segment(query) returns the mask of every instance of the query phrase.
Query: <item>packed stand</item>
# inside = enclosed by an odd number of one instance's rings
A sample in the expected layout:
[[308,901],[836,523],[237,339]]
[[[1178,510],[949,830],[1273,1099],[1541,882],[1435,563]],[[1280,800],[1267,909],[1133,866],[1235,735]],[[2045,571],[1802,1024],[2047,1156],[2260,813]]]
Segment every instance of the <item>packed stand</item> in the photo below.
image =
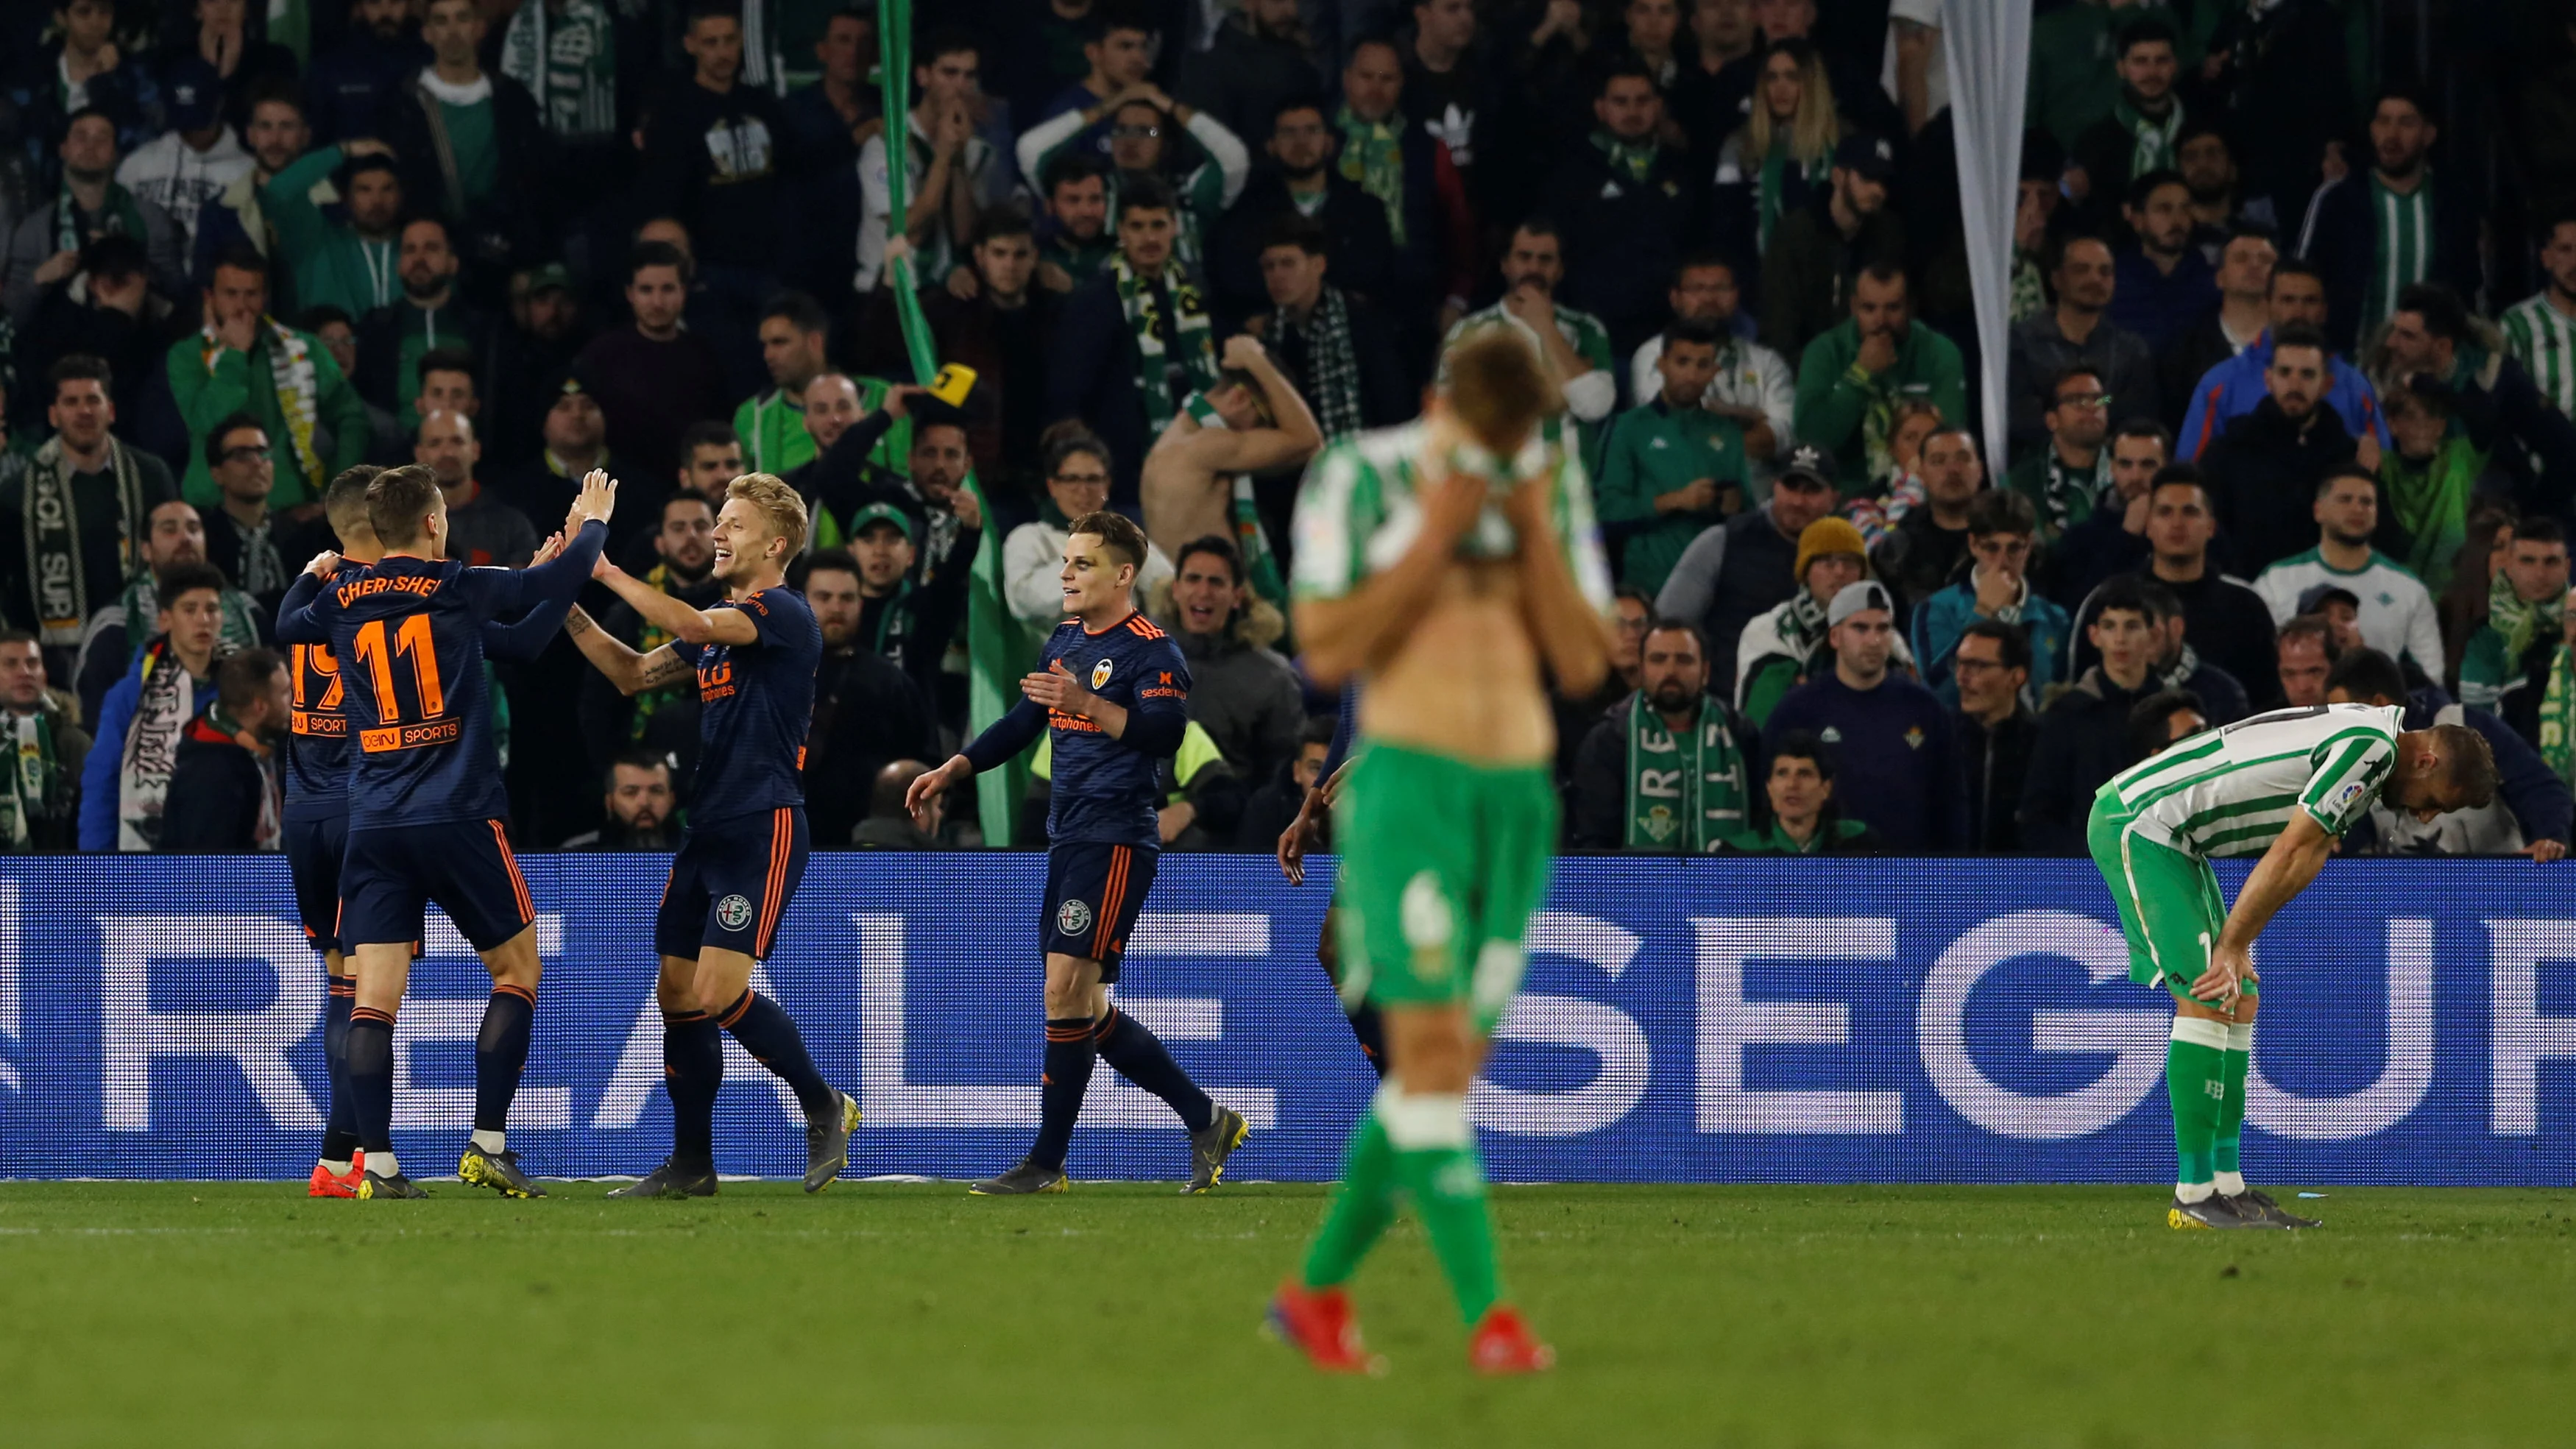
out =
[[[1191,722],[1161,812],[1168,847],[1265,852],[1312,819],[1339,712],[1298,670],[1286,588],[1299,479],[1322,451],[1416,419],[1448,343],[1496,327],[1527,337],[1562,385],[1550,438],[1580,456],[1619,590],[1610,683],[1558,706],[1567,849],[1610,853],[2075,853],[2100,783],[2183,734],[2273,708],[2361,700],[2480,729],[2508,780],[2492,810],[2428,826],[2382,809],[2346,849],[2560,855],[2576,766],[2576,641],[2565,530],[2576,471],[2576,7],[2544,0],[2430,25],[2363,0],[2037,1],[2002,360],[1978,349],[1938,0],[959,0],[920,9],[908,115],[883,116],[873,7],[570,0],[33,0],[0,8],[0,671],[19,766],[0,795],[0,850],[274,850],[280,744],[302,705],[273,637],[277,602],[304,561],[335,544],[317,500],[342,468],[417,461],[437,474],[465,562],[526,567],[595,466],[622,480],[611,560],[671,595],[703,604],[725,483],[747,470],[786,478],[813,517],[797,572],[826,639],[805,770],[814,841],[825,848],[940,849],[1029,834],[1045,818],[1045,758],[1008,827],[961,798],[917,819],[905,788],[965,736],[977,678],[1006,692],[1063,612],[1057,572],[1070,520],[1106,506],[1135,515],[1151,542],[1138,596],[1189,662]],[[667,850],[691,799],[696,691],[612,689],[559,638],[539,660],[491,664],[516,837],[528,849]],[[894,290],[911,278],[938,358],[976,374],[963,403],[916,385]],[[588,612],[639,651],[668,641],[600,587]],[[1987,379],[2004,387],[2002,438],[1983,435]]]

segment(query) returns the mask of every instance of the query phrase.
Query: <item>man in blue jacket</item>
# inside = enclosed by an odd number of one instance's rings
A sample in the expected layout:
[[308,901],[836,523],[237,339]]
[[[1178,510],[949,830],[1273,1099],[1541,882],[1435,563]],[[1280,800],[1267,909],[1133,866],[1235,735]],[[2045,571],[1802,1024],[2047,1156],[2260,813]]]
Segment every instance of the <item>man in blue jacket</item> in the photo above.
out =
[[[2179,457],[2194,463],[2235,418],[2254,411],[2266,395],[2264,376],[2269,367],[2275,334],[2285,326],[2302,325],[2324,330],[2330,312],[2325,281],[2313,262],[2286,258],[2275,262],[2266,291],[2267,328],[2238,355],[2207,370],[2192,392],[2179,436]],[[2364,373],[2340,357],[2328,357],[2332,381],[2324,402],[2343,419],[2347,433],[2357,438],[2366,433],[2384,448],[2390,442],[2375,392]]]
[[1971,624],[1989,620],[2016,626],[2025,633],[2034,656],[2023,697],[2034,707],[2056,675],[2071,629],[2066,609],[2037,592],[2027,578],[2037,539],[2036,509],[2025,495],[2004,489],[1989,489],[1977,495],[1968,512],[1969,549],[1973,562],[1968,576],[1932,595],[1914,613],[1911,647],[1924,683],[1934,689],[1945,706],[1958,703],[1958,687],[1953,668],[1957,647]]
[[1836,666],[1789,693],[1771,715],[1765,729],[1765,759],[1791,732],[1806,731],[1836,748],[1842,770],[1836,793],[1848,814],[1876,831],[1891,854],[1938,854],[1959,850],[1964,842],[1965,796],[1950,714],[1928,688],[1889,667],[1895,641],[1893,602],[1885,585],[1865,579],[1841,589],[1826,611]]

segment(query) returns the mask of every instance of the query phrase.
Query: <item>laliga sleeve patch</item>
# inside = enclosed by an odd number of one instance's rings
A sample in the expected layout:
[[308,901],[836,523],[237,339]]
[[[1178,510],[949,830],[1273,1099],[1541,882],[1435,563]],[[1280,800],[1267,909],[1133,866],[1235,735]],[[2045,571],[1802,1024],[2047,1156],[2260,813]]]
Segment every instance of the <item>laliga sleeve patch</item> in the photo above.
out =
[[716,914],[719,922],[726,930],[739,930],[748,925],[752,917],[752,906],[744,895],[737,893],[725,896],[717,903]]
[[1093,918],[1091,908],[1084,902],[1078,899],[1067,899],[1061,903],[1056,915],[1056,927],[1058,934],[1067,937],[1080,937],[1091,928]]

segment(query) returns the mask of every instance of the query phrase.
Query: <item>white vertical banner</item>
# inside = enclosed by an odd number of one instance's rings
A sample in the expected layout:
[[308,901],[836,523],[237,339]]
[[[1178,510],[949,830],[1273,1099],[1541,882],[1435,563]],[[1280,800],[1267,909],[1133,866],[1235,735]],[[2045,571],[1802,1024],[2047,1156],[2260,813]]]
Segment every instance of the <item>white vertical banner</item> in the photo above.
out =
[[1981,365],[1982,425],[1988,475],[1997,479],[2006,465],[2008,310],[2019,165],[2032,25],[2031,5],[2013,0],[1945,0],[1943,31],[1969,273],[1972,285]]

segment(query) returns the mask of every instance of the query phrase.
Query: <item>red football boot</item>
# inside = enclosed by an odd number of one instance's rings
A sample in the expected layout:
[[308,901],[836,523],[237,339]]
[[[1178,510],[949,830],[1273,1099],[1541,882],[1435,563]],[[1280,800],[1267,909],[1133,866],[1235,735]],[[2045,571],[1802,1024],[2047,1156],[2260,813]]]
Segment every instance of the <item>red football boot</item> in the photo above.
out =
[[1556,1355],[1552,1347],[1538,1341],[1517,1310],[1505,1304],[1489,1308],[1470,1341],[1470,1364],[1478,1373],[1494,1376],[1541,1372],[1553,1367]]
[[314,1179],[304,1192],[304,1197],[358,1197],[358,1181],[366,1172],[366,1163],[350,1163],[347,1176],[332,1176],[332,1171],[321,1163],[314,1163]]
[[1308,1290],[1292,1279],[1284,1281],[1267,1310],[1267,1324],[1280,1339],[1301,1351],[1313,1367],[1322,1372],[1382,1374],[1385,1370],[1385,1360],[1366,1352],[1347,1294],[1339,1288]]

